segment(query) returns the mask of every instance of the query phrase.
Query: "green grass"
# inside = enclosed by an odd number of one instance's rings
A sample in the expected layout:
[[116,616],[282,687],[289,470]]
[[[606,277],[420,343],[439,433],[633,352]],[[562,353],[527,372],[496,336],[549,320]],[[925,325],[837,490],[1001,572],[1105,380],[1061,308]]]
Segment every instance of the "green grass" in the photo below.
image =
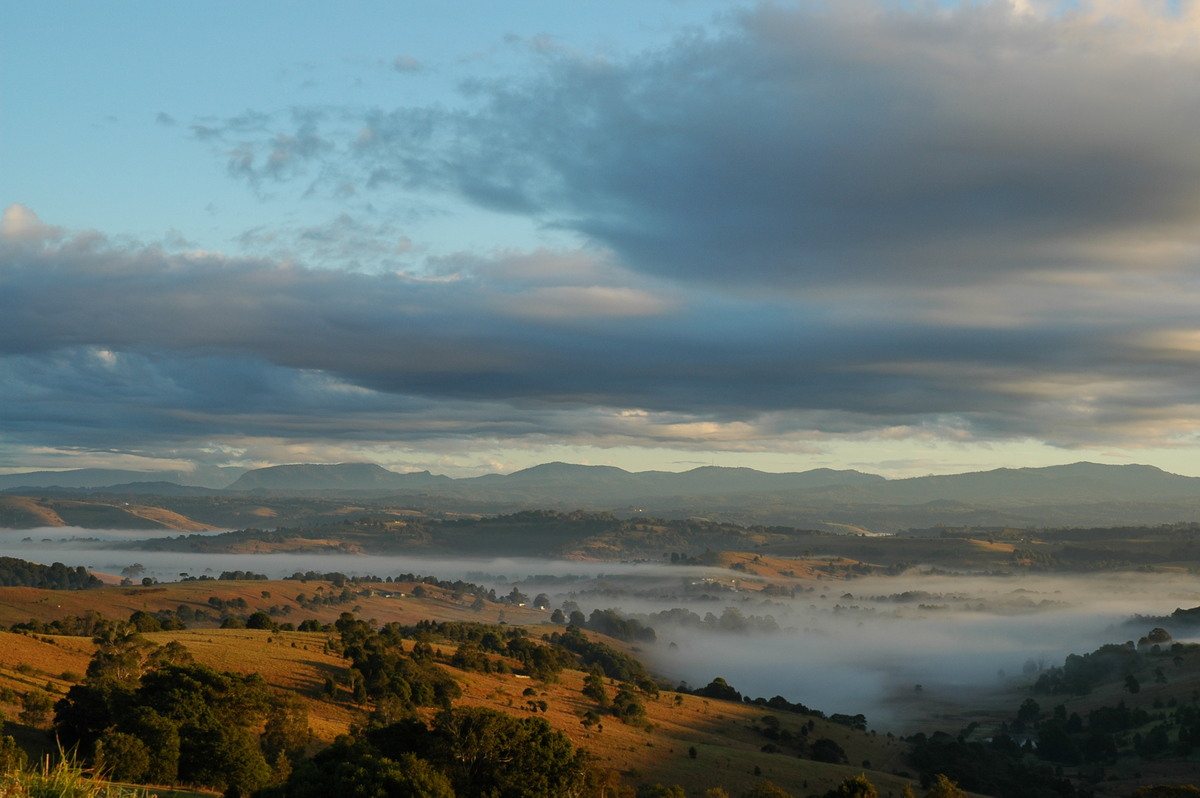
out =
[[27,769],[13,771],[0,775],[0,798],[149,798],[152,794],[144,789],[110,784],[91,778],[84,769],[69,758],[61,758],[52,766],[48,758],[42,765]]

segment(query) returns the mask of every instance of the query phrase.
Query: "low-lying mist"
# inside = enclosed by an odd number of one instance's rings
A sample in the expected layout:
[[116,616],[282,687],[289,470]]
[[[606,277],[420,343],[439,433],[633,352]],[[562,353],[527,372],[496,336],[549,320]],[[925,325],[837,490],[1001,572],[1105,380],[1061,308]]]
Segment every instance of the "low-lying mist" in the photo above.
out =
[[963,576],[908,574],[902,576],[812,580],[762,580],[724,569],[654,563],[611,563],[512,558],[491,559],[301,554],[246,555],[157,552],[114,548],[113,543],[145,534],[54,529],[37,530],[5,546],[8,555],[114,573],[136,562],[145,567],[144,575],[163,581],[245,569],[277,578],[309,570],[384,577],[407,573],[473,581],[506,596],[514,585],[530,598],[545,592],[553,609],[576,610],[614,609],[655,628],[656,640],[634,642],[640,657],[663,678],[699,688],[719,676],[747,696],[782,697],[829,713],[864,714],[874,729],[903,727],[921,701],[988,691],[1012,680],[1032,681],[1036,669],[1059,664],[1068,653],[1085,653],[1104,643],[1135,639],[1149,630],[1124,625],[1134,615],[1168,615],[1176,608],[1200,605],[1195,578],[1149,573],[1088,576]]

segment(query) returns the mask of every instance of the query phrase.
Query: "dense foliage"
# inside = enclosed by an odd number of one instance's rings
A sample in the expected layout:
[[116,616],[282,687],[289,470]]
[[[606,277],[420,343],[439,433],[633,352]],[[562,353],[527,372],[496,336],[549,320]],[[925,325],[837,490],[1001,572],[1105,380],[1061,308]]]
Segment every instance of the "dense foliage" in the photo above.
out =
[[371,730],[358,739],[344,738],[299,766],[284,785],[259,792],[262,798],[324,798],[337,795],[394,796],[409,798],[580,798],[597,794],[586,754],[539,717],[517,717],[486,708],[459,708],[442,711],[429,726],[413,718]]
[[10,557],[0,557],[0,587],[30,587],[61,590],[75,590],[102,587],[102,581],[81,566],[73,568],[67,566],[60,562],[56,562],[49,566]]
[[235,794],[265,786],[272,779],[273,769],[290,769],[290,761],[299,757],[308,741],[307,723],[303,719],[303,709],[297,701],[272,694],[259,676],[239,676],[190,662],[185,650],[178,643],[154,649],[128,628],[116,628],[97,639],[99,646],[83,683],[73,686],[55,708],[54,731],[61,745],[112,774],[115,779],[139,783],[187,783],[229,790]]

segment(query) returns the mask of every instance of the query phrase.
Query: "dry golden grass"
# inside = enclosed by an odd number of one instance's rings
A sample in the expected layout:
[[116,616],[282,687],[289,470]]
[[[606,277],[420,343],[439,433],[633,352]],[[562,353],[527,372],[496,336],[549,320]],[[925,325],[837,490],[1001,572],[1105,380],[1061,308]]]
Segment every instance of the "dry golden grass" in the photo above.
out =
[[[547,685],[513,675],[463,673],[451,669],[465,690],[460,703],[523,713],[527,699],[522,692],[529,687],[537,691],[536,700],[546,700],[549,710],[538,714],[592,754],[602,768],[621,771],[631,783],[680,784],[693,795],[715,785],[724,785],[732,796],[749,789],[757,780],[768,778],[796,795],[818,794],[865,770],[884,796],[890,791],[897,795],[907,781],[891,774],[906,769],[902,759],[907,746],[896,740],[860,732],[823,720],[816,720],[809,739],[828,737],[842,745],[853,765],[836,766],[799,758],[792,752],[769,754],[760,749],[771,741],[753,728],[769,714],[794,733],[811,718],[741,703],[712,700],[694,696],[665,691],[657,698],[644,698],[648,723],[644,728],[624,724],[612,716],[602,716],[602,731],[588,730],[579,722],[582,713],[597,706],[582,695],[583,672],[565,671],[557,684]],[[688,753],[692,746],[698,751],[695,760]]]
[[[645,728],[626,725],[611,716],[602,718],[602,731],[588,730],[580,722],[580,714],[596,707],[582,695],[583,672],[565,671],[556,684],[544,684],[513,674],[468,673],[442,665],[464,688],[459,705],[484,706],[524,716],[529,698],[546,701],[548,708],[541,716],[594,756],[599,766],[622,772],[631,783],[658,782],[683,785],[691,794],[721,783],[733,794],[746,790],[760,778],[769,778],[798,795],[823,792],[847,777],[865,771],[883,793],[898,794],[906,780],[891,774],[904,770],[904,744],[886,737],[862,733],[819,719],[808,739],[830,737],[845,749],[853,765],[835,766],[798,758],[794,753],[765,754],[759,749],[770,741],[752,728],[769,714],[795,734],[810,718],[749,705],[682,695],[677,704],[674,692],[664,692],[656,699],[645,698],[648,724]],[[203,664],[237,673],[260,673],[271,687],[295,691],[307,702],[312,730],[319,741],[328,742],[366,717],[367,708],[355,706],[341,687],[337,702],[319,696],[325,677],[343,673],[347,662],[325,651],[326,634],[251,630],[190,630],[146,635],[157,644],[177,639]],[[453,653],[455,643],[433,644],[444,658]],[[537,691],[531,698],[522,694],[528,687]],[[695,760],[688,755],[690,746],[698,750]]]
[[138,517],[155,522],[167,529],[177,530],[187,532],[215,531],[218,527],[200,523],[178,513],[160,507],[141,505],[131,505],[123,508],[128,512]]
[[259,673],[268,684],[276,689],[295,693],[305,701],[309,711],[310,726],[317,740],[325,744],[349,730],[351,723],[363,720],[363,711],[349,704],[321,699],[320,694],[326,678],[344,674],[347,664],[339,655],[326,653],[325,646],[328,636],[322,633],[276,632],[253,630],[214,629],[151,633],[144,636],[159,645],[175,640],[185,646],[197,662],[224,671],[242,674]]
[[0,515],[6,519],[6,525],[17,528],[5,530],[11,535],[27,527],[50,526],[66,526],[65,522],[53,508],[31,497],[17,496],[2,496],[0,500]]
[[[582,672],[565,671],[557,684],[545,685],[513,675],[467,673],[442,665],[464,688],[461,703],[526,714],[524,690],[532,687],[547,704],[546,720],[592,754],[601,767],[621,772],[630,783],[655,782],[683,785],[692,795],[721,784],[734,796],[767,777],[796,795],[819,794],[864,769],[883,794],[898,794],[906,780],[891,774],[905,770],[902,743],[817,719],[809,740],[830,737],[844,748],[852,764],[839,767],[799,758],[792,752],[769,754],[760,749],[770,741],[753,728],[769,713],[795,734],[810,718],[735,702],[724,702],[666,692],[656,699],[645,698],[648,724],[645,728],[624,725],[610,715],[602,720],[603,731],[587,730],[580,722],[580,714],[595,707],[582,696]],[[317,619],[328,624],[347,610],[362,618],[411,624],[426,618],[527,624],[534,639],[551,630],[544,611],[489,604],[481,611],[470,610],[471,597],[460,599],[427,585],[428,598],[411,598],[412,585],[390,583],[379,586],[375,595],[355,597],[354,602],[304,610],[294,602],[298,593],[341,592],[330,583],[289,581],[204,581],[82,591],[47,591],[28,588],[0,588],[0,624],[37,618],[47,621],[94,610],[109,618],[124,619],[137,610],[177,609],[180,605],[209,610],[208,598],[245,599],[249,612],[277,605],[293,607],[291,613],[276,620]],[[327,634],[208,628],[146,634],[153,643],[181,642],[200,663],[233,673],[259,673],[272,688],[294,692],[306,702],[315,739],[324,744],[366,718],[366,708],[353,705],[344,687],[333,702],[320,695],[326,678],[345,674],[346,661],[326,650]],[[64,671],[85,672],[93,644],[85,638],[53,638],[53,644],[25,635],[6,634],[0,641],[0,681],[20,692],[52,682],[62,691],[70,686],[60,678]],[[798,561],[763,557],[755,565],[763,569],[762,579],[787,570],[799,574]],[[434,649],[448,659],[457,644],[434,642]],[[34,670],[23,675],[14,669],[23,662]],[[629,652],[628,646],[610,640],[606,643]],[[408,594],[404,598],[386,597],[383,592]],[[9,707],[10,718],[20,709]]]

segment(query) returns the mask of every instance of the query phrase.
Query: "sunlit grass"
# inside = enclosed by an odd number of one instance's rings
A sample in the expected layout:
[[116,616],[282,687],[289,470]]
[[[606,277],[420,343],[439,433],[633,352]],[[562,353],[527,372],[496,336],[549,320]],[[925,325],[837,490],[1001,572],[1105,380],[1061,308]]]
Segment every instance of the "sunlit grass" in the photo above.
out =
[[83,768],[69,758],[62,758],[52,765],[48,759],[40,766],[25,770],[15,770],[0,775],[0,798],[153,798],[152,794],[143,789],[109,784],[90,777]]

